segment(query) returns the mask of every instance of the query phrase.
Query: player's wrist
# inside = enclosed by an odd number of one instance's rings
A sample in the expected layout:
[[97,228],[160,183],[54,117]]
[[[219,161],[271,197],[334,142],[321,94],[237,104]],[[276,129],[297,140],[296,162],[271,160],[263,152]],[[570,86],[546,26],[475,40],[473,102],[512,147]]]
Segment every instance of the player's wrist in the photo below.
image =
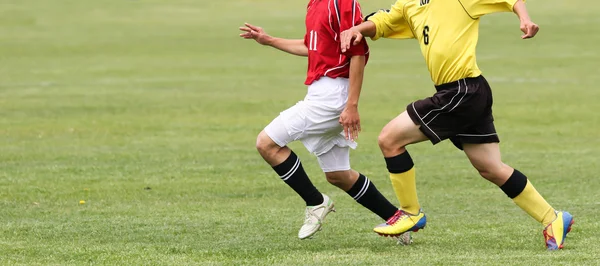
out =
[[267,35],[263,37],[263,41],[262,44],[268,46],[273,46],[274,42],[275,42],[275,38],[269,35]]
[[346,109],[358,109],[358,102],[356,101],[348,101],[346,105]]

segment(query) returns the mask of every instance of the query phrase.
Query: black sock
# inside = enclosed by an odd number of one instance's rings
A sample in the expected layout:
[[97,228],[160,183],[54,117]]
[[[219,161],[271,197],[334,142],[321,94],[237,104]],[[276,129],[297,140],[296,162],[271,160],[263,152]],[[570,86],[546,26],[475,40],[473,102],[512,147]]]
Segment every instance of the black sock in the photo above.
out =
[[290,186],[295,192],[303,198],[307,206],[315,206],[323,203],[324,199],[322,195],[314,186],[305,172],[299,159],[296,154],[292,151],[289,157],[281,164],[273,167],[273,168],[284,182]]
[[500,187],[505,194],[512,199],[513,199],[519,195],[525,188],[527,184],[527,177],[516,169],[515,168],[513,173],[505,183],[501,186]]
[[359,203],[379,216],[383,219],[386,220],[393,216],[398,209],[392,204],[380,193],[376,187],[368,178],[361,174],[360,174],[358,179],[352,187],[347,193],[352,197]]
[[393,157],[385,158],[386,164],[389,172],[391,173],[398,174],[403,173],[408,171],[414,167],[414,164],[412,159],[407,150],[403,153]]

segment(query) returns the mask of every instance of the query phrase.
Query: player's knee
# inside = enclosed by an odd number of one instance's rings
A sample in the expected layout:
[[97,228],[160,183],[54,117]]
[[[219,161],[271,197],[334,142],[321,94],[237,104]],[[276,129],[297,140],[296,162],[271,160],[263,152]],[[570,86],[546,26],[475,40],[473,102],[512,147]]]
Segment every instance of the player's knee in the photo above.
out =
[[259,153],[264,157],[268,157],[270,153],[277,152],[274,149],[273,142],[264,131],[261,131],[257,137],[256,144],[256,148]]
[[400,152],[405,147],[402,143],[392,136],[391,132],[388,131],[384,129],[379,135],[378,140],[378,144],[381,150],[384,154],[394,154]]
[[512,168],[511,168],[507,165],[506,165],[502,163],[498,164],[490,165],[483,167],[476,168],[481,176],[486,179],[494,183],[499,184],[497,183],[502,183],[508,179],[512,173]]
[[390,141],[389,134],[384,130],[379,134],[378,139],[378,144],[380,148],[382,150],[390,146],[393,143]]
[[489,169],[477,169],[480,175],[481,176],[486,179],[489,180],[493,180],[494,178],[494,173],[493,171],[489,171]]

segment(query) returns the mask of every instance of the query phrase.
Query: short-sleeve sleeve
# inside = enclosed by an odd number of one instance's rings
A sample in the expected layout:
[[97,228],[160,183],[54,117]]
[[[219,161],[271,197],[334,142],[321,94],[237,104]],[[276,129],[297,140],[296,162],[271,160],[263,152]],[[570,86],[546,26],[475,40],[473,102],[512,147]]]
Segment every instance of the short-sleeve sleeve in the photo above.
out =
[[[360,6],[357,0],[335,0],[331,2],[333,2],[338,24],[339,25],[337,34],[340,35],[344,31],[349,29],[354,26],[359,24],[362,22],[363,18]],[[348,50],[343,54],[350,56],[361,55],[365,55],[368,51],[368,45],[364,39],[359,45],[354,45]]]
[[414,38],[412,31],[404,15],[404,10],[405,0],[399,0],[388,10],[381,10],[369,16],[368,20],[372,22],[376,25],[376,33],[372,40],[376,40],[382,37],[386,38],[397,39],[407,39]]
[[459,1],[471,18],[476,19],[484,15],[499,12],[512,12],[515,4],[518,0],[459,0]]

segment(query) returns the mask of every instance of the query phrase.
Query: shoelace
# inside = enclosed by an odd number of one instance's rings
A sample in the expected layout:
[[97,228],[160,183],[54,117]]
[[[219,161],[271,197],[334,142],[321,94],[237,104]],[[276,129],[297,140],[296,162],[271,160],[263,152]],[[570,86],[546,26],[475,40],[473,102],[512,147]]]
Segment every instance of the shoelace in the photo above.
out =
[[409,216],[402,210],[398,210],[395,214],[395,215],[389,218],[386,222],[388,225],[392,225],[394,224],[404,216]]
[[305,216],[305,220],[304,222],[305,224],[310,223],[312,223],[312,217],[316,218],[319,222],[323,222],[322,221],[321,217],[314,212],[314,210],[325,208],[324,206],[318,206],[320,207],[310,208],[306,208]]

